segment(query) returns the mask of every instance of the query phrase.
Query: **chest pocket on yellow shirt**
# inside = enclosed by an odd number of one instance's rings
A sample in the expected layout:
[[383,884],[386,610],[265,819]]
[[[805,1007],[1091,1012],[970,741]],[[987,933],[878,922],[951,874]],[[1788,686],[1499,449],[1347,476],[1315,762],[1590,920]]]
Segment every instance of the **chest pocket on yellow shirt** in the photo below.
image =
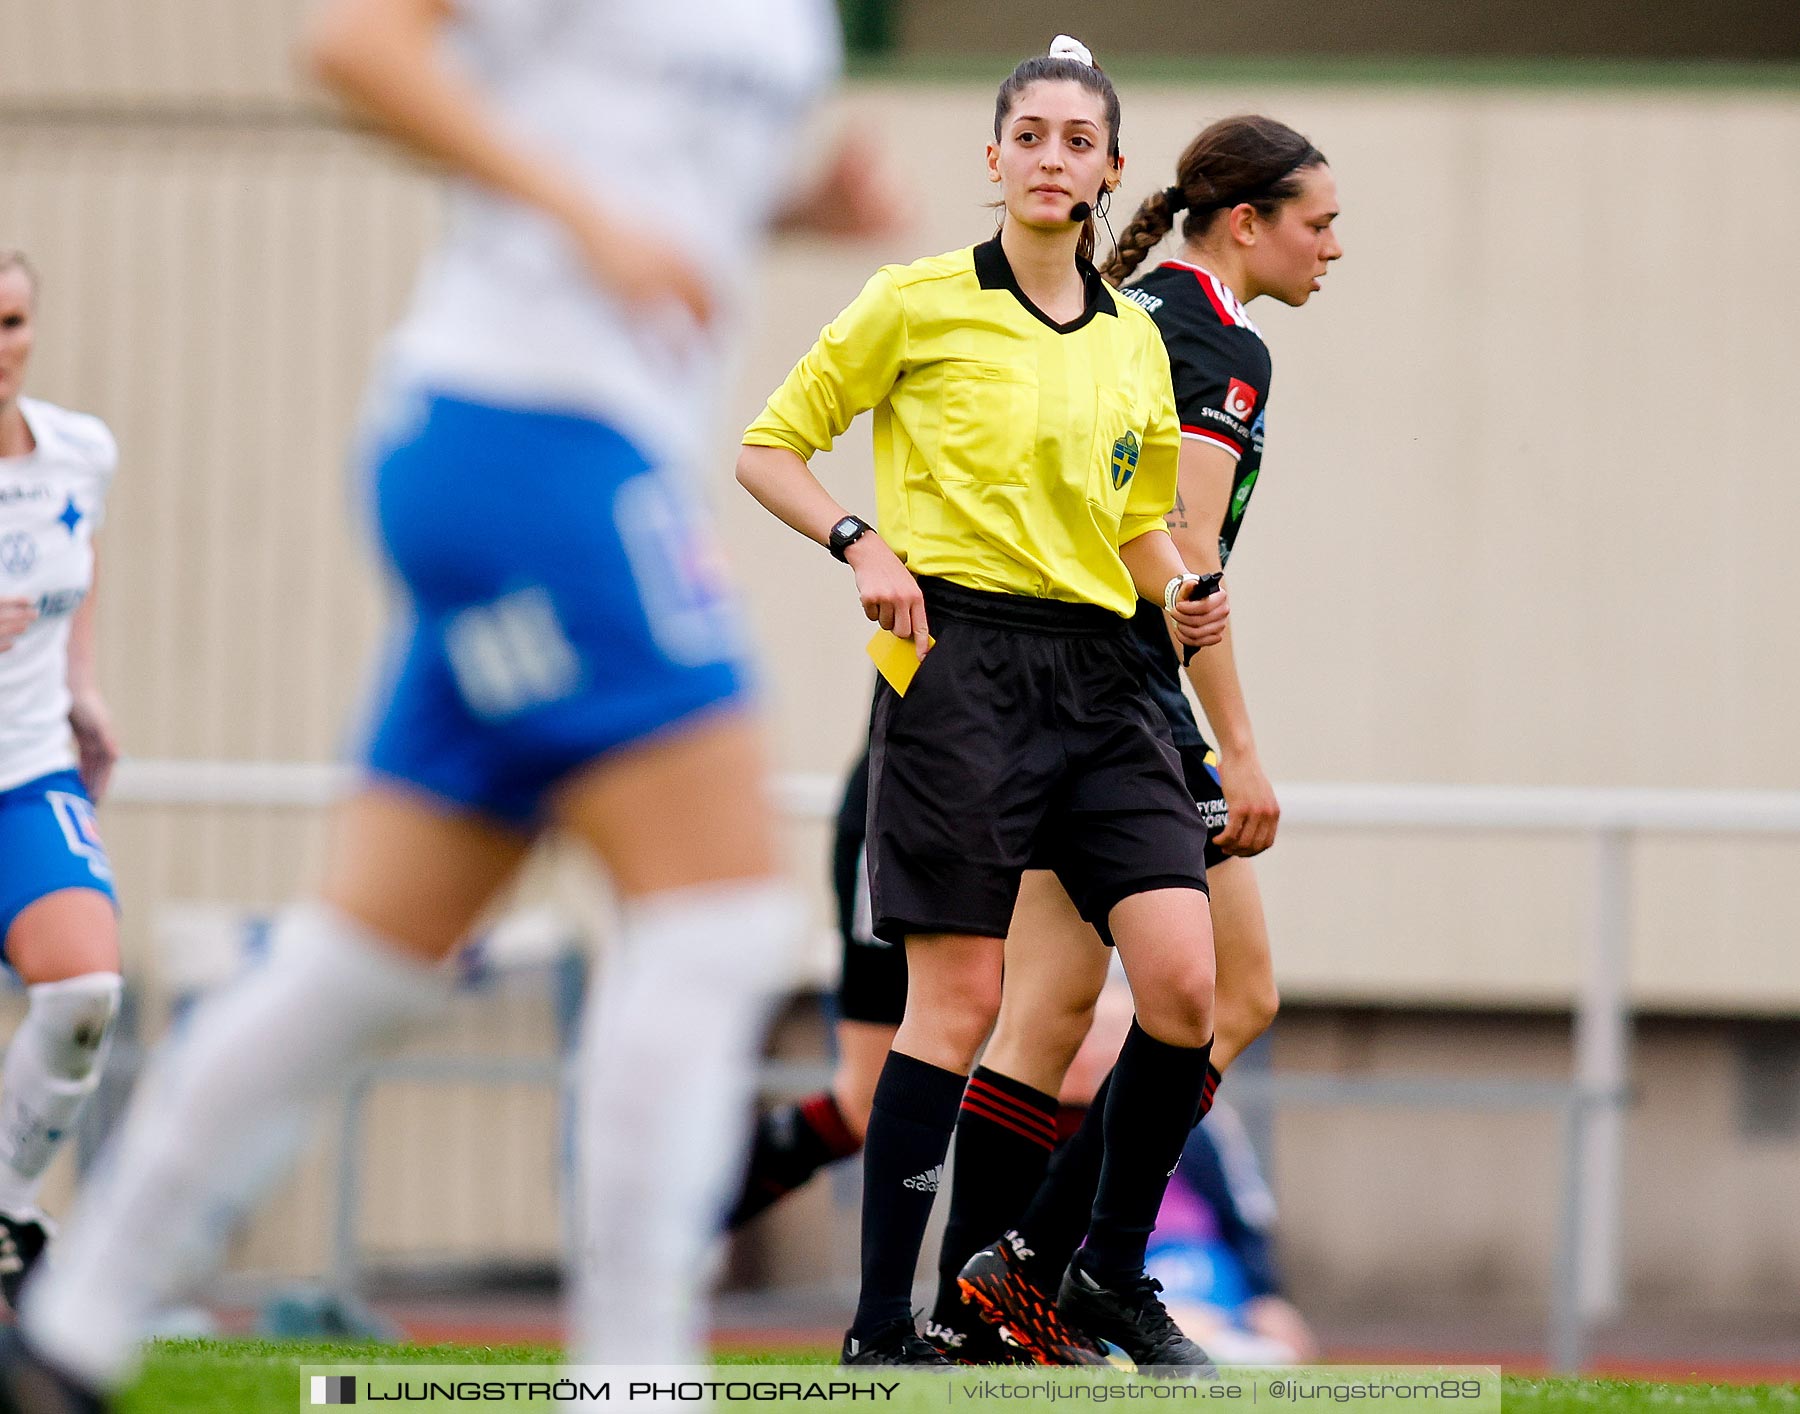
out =
[[1142,452],[1142,435],[1132,402],[1118,394],[1101,389],[1098,393],[1093,445],[1090,455],[1088,498],[1115,522],[1119,519],[1130,495]]
[[1034,463],[1039,417],[1037,385],[1017,371],[1000,365],[960,362],[946,369],[943,386],[938,477],[941,481],[1017,485],[1028,484]]

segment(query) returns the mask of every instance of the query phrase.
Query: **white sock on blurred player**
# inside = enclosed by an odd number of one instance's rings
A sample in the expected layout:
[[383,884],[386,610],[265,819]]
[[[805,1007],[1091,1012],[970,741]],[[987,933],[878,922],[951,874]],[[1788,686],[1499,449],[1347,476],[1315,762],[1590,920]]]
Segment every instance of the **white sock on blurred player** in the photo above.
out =
[[28,987],[29,1012],[8,1046],[0,1088],[0,1213],[15,1217],[32,1216],[45,1171],[73,1124],[79,1111],[98,1085],[120,1000],[121,982],[117,973],[97,972]]
[[82,1194],[48,1267],[27,1286],[21,1324],[40,1353],[76,1377],[105,1390],[129,1375],[140,1339],[153,1318],[213,1270],[245,1211],[291,1157],[318,1102],[338,1091],[358,1063],[409,1023],[438,1008],[450,985],[444,969],[422,966],[327,907],[294,909],[276,931],[270,959],[198,1009],[184,1033],[159,1057],[97,1177]]
[[704,1362],[708,1250],[717,1237],[724,1208],[740,1179],[762,1044],[772,997],[789,975],[803,914],[786,885],[755,881],[677,889],[626,905],[622,938],[587,1004],[580,1066],[579,1203],[575,1261],[572,1360],[604,1364],[692,1364]]

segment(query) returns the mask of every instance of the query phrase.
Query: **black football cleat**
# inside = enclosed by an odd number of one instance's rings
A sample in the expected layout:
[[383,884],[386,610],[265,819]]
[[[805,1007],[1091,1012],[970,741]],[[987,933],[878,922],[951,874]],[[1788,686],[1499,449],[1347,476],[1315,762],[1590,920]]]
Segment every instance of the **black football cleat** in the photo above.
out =
[[955,1326],[928,1319],[924,1327],[924,1338],[939,1348],[953,1364],[979,1366],[1034,1365],[1038,1362],[1005,1328],[990,1325],[970,1308],[965,1319]]
[[903,1366],[942,1369],[954,1368],[952,1363],[936,1345],[920,1336],[910,1317],[892,1322],[865,1339],[852,1332],[846,1334],[840,1357],[840,1365]]
[[27,1278],[45,1250],[50,1234],[46,1221],[40,1216],[23,1217],[0,1213],[0,1291],[9,1306],[16,1311],[20,1293]]
[[1130,1367],[1128,1362],[1079,1322],[1071,1322],[1046,1293],[1026,1276],[1022,1258],[1030,1255],[1017,1232],[1009,1232],[998,1242],[978,1252],[962,1268],[957,1281],[964,1300],[1008,1345],[1019,1349],[1034,1363],[1045,1365]]
[[111,1406],[101,1395],[77,1382],[43,1359],[24,1341],[15,1328],[0,1329],[0,1414],[109,1414]]
[[1161,1283],[1141,1274],[1119,1289],[1103,1286],[1080,1266],[1079,1256],[1064,1275],[1057,1308],[1065,1319],[1121,1348],[1145,1374],[1155,1366],[1174,1374],[1205,1379],[1217,1379],[1217,1369],[1205,1351],[1179,1329],[1160,1300]]

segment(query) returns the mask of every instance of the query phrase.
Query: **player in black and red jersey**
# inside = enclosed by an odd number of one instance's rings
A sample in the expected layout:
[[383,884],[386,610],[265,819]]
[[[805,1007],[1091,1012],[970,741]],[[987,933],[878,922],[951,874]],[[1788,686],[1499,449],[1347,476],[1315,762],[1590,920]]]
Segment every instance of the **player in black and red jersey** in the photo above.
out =
[[[1303,135],[1267,117],[1234,117],[1210,125],[1183,151],[1175,184],[1147,199],[1121,234],[1108,277],[1126,281],[1183,216],[1180,251],[1122,291],[1156,320],[1168,348],[1183,439],[1177,503],[1168,523],[1186,562],[1200,573],[1225,569],[1261,471],[1271,369],[1270,353],[1244,306],[1263,295],[1295,307],[1306,303],[1341,250],[1333,228],[1338,209],[1335,180],[1321,153]],[[1061,1282],[1060,1310],[1077,1325],[1104,1328],[1075,1251],[1087,1227],[1104,1158],[1099,1124],[1087,1122],[1059,1152],[1045,1182],[1042,1146],[966,1105],[959,1121],[956,1174],[931,1335],[954,1343],[970,1329],[970,1300],[988,1320],[1030,1344],[1032,1314]],[[1221,645],[1191,657],[1185,668],[1219,743],[1216,750],[1204,738],[1181,689],[1182,659],[1157,615],[1139,615],[1134,628],[1156,700],[1167,718],[1193,795],[1210,828],[1207,862],[1217,951],[1216,1036],[1200,1117],[1209,1107],[1221,1073],[1272,1021],[1278,1002],[1260,893],[1250,859],[1274,842],[1280,811],[1258,753],[1236,666],[1230,627]],[[1086,1032],[1108,965],[1108,955],[1048,875],[1031,874],[1019,901],[1012,932],[1031,946],[1008,948],[1006,1001],[976,1079],[1053,1094]],[[1004,1240],[964,1258],[1011,1227]]]

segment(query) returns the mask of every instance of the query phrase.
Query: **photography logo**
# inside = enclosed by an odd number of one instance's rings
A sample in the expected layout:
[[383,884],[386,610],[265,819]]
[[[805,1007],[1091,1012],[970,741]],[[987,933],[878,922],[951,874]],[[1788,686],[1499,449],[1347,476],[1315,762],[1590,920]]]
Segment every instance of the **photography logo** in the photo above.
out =
[[357,1403],[357,1380],[355,1376],[312,1376],[310,1380],[311,1396],[312,1405],[353,1405]]
[[1224,410],[1234,418],[1240,421],[1247,421],[1254,410],[1259,396],[1258,390],[1236,378],[1230,380],[1224,403]]

